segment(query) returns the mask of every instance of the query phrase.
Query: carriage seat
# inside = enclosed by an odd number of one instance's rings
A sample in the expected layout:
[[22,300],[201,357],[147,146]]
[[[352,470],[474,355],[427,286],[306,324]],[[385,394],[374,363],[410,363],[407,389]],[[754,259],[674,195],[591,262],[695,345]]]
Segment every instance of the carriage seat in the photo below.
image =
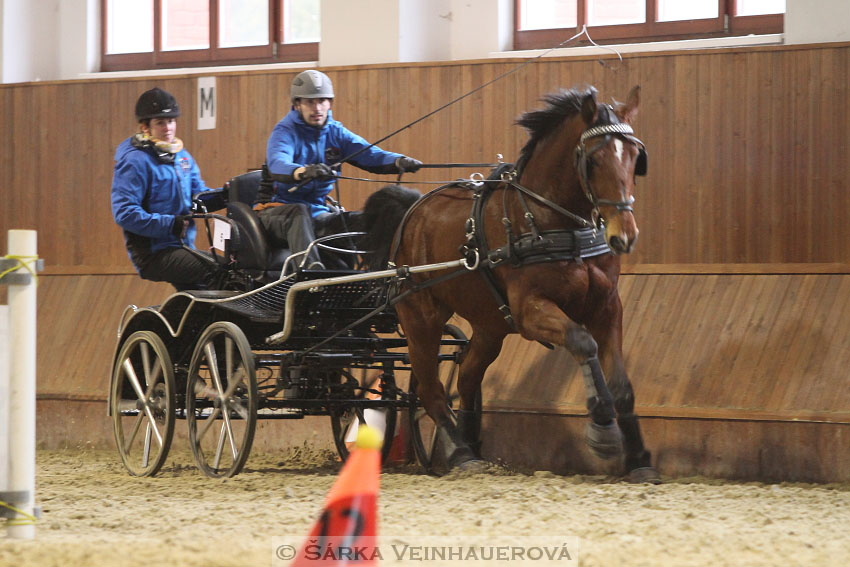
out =
[[234,177],[224,184],[227,195],[227,217],[238,223],[240,227],[240,247],[237,258],[237,266],[254,277],[263,277],[277,279],[284,263],[291,253],[289,249],[273,249],[268,245],[264,231],[257,215],[252,209],[262,178],[262,170],[255,170]]

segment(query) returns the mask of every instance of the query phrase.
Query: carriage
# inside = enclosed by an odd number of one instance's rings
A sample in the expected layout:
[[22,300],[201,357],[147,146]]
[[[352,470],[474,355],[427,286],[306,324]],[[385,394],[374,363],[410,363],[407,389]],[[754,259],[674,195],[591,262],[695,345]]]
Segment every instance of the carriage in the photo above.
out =
[[[379,422],[384,429],[386,456],[398,412],[406,412],[415,453],[426,469],[479,466],[480,461],[481,384],[488,366],[498,357],[505,337],[514,332],[552,348],[563,347],[576,359],[584,376],[588,417],[584,441],[599,459],[622,458],[624,472],[635,482],[656,482],[660,479],[644,444],[622,350],[622,306],[618,290],[620,255],[630,252],[639,234],[633,208],[636,177],[647,174],[647,152],[631,126],[640,103],[639,87],[632,88],[625,103],[597,104],[595,89],[567,90],[544,97],[546,108],[525,113],[517,122],[531,134],[517,161],[491,177],[448,184],[403,207],[383,200],[392,196],[391,186],[372,194],[364,206],[367,252],[340,243],[357,241],[351,233],[313,244],[333,253],[363,257],[372,271],[358,270],[356,261],[341,262],[343,267],[314,274],[289,260],[278,266],[262,243],[248,247],[256,220],[239,202],[239,186],[251,191],[252,182],[232,181],[228,217],[235,229],[230,240],[243,255],[243,270],[230,270],[225,249],[220,290],[177,293],[157,308],[129,308],[121,321],[109,402],[121,456],[132,474],[153,474],[161,466],[178,416],[187,420],[190,444],[201,469],[210,476],[234,475],[244,464],[258,418],[286,418],[330,414],[336,447],[344,458],[353,429],[362,423]],[[473,330],[470,341],[448,322],[456,314]],[[398,372],[409,372],[408,389],[399,388],[395,379]],[[367,375],[379,372],[375,388]],[[137,374],[147,377],[144,389]]]
[[[259,182],[259,170],[232,178],[227,184],[227,216],[198,212],[211,240],[224,244],[216,258],[220,266],[212,289],[180,291],[168,297],[161,305],[148,307],[127,306],[120,320],[109,395],[109,411],[120,456],[131,476],[153,476],[167,459],[177,420],[185,420],[192,451],[199,470],[211,477],[228,477],[239,473],[249,456],[258,420],[302,419],[308,416],[329,416],[334,443],[342,460],[346,459],[360,423],[370,424],[384,434],[382,457],[388,458],[397,428],[411,431],[403,439],[429,473],[440,466],[433,453],[437,440],[432,423],[426,419],[413,389],[406,344],[390,301],[390,293],[404,275],[397,271],[367,272],[357,262],[363,251],[355,249],[360,233],[348,232],[320,238],[311,244],[342,267],[311,271],[299,265],[308,251],[291,256],[286,250],[269,250],[247,203],[251,200]],[[468,341],[458,326],[446,325],[440,356],[446,387],[450,389]],[[415,269],[445,269],[443,265]]]

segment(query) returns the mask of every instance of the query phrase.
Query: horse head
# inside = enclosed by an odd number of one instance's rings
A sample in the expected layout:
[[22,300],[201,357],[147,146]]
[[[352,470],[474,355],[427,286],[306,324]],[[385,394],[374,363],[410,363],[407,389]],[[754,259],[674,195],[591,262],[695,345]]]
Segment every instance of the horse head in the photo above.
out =
[[[523,184],[560,206],[583,218],[577,219],[571,214],[567,214],[583,228],[599,224],[604,225],[605,239],[612,251],[619,254],[629,252],[637,239],[638,231],[632,208],[634,200],[635,175],[644,175],[646,170],[646,153],[642,142],[634,136],[631,124],[636,115],[639,102],[639,87],[633,87],[625,104],[610,105],[597,103],[596,90],[591,87],[587,91],[567,90],[544,97],[546,108],[524,114],[517,122],[531,133],[517,165],[517,174]],[[564,175],[565,169],[573,175]]]
[[635,176],[646,174],[647,156],[643,143],[633,135],[632,122],[637,115],[640,87],[635,86],[630,92],[626,103],[616,103],[612,105],[601,105],[597,103],[595,90],[591,89],[582,102],[580,115],[585,126],[575,150],[575,166],[577,175],[585,196],[592,205],[594,221],[600,218],[604,224],[606,241],[614,253],[629,253],[639,234],[632,206],[634,202]]

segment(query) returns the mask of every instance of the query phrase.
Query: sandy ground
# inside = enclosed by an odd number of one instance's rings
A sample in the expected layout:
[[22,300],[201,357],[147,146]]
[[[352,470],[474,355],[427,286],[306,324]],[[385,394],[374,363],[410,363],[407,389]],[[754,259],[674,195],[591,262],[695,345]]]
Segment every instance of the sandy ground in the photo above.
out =
[[[663,485],[632,485],[608,477],[556,476],[548,472],[518,473],[493,466],[487,473],[429,478],[412,465],[386,469],[381,479],[379,530],[413,537],[463,534],[496,546],[504,533],[522,537],[575,536],[579,542],[578,565],[586,566],[834,566],[850,564],[850,486],[736,484],[705,479],[668,479]],[[35,541],[16,541],[0,538],[0,566],[116,566],[120,565],[219,566],[274,566],[273,543],[284,536],[309,533],[340,467],[331,453],[312,453],[306,449],[283,455],[252,455],[243,473],[232,479],[212,480],[199,474],[188,453],[173,452],[160,475],[149,480],[128,477],[115,453],[103,451],[59,451],[38,453],[38,503],[45,509]]]

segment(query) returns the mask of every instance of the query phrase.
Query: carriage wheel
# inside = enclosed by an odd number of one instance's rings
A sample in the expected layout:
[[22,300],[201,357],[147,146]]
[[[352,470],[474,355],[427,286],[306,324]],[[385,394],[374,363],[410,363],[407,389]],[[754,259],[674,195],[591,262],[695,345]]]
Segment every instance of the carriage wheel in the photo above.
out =
[[[417,403],[415,407],[408,412],[412,445],[418,461],[428,474],[440,474],[448,471],[448,465],[443,457],[443,451],[436,450],[440,442],[437,436],[434,422],[426,413],[423,407]],[[445,389],[450,410],[454,414],[459,408],[459,394],[457,390],[457,380],[460,361],[467,348],[467,336],[457,327],[448,323],[444,329],[444,339],[455,339],[463,341],[463,344],[444,344],[440,350],[440,356],[447,359],[440,362],[439,377]],[[476,423],[476,429],[480,431],[482,401],[480,388],[476,394],[473,419]],[[409,391],[412,400],[416,400],[415,387],[415,377],[411,376]]]
[[[343,462],[347,459],[354,444],[360,424],[365,423],[383,431],[383,442],[381,450],[382,463],[386,461],[392,449],[392,445],[395,433],[398,409],[394,406],[373,408],[363,408],[361,412],[353,407],[335,408],[331,410],[331,423],[334,441],[338,452]],[[388,400],[397,400],[397,396],[392,368],[388,366],[379,379],[380,388],[373,388],[381,391],[381,399]],[[348,371],[343,371],[341,378],[355,380]],[[362,382],[366,381],[365,372]]]
[[254,359],[249,342],[239,327],[230,322],[216,322],[207,327],[196,344],[191,361],[187,382],[186,411],[190,444],[198,467],[209,477],[230,477],[236,475],[242,468],[250,452],[257,421],[258,395]]
[[132,476],[153,476],[159,471],[166,459],[171,445],[176,417],[175,412],[174,372],[170,356],[161,338],[153,331],[137,331],[128,338],[120,350],[114,366],[111,388],[111,409],[115,439],[123,464]]

